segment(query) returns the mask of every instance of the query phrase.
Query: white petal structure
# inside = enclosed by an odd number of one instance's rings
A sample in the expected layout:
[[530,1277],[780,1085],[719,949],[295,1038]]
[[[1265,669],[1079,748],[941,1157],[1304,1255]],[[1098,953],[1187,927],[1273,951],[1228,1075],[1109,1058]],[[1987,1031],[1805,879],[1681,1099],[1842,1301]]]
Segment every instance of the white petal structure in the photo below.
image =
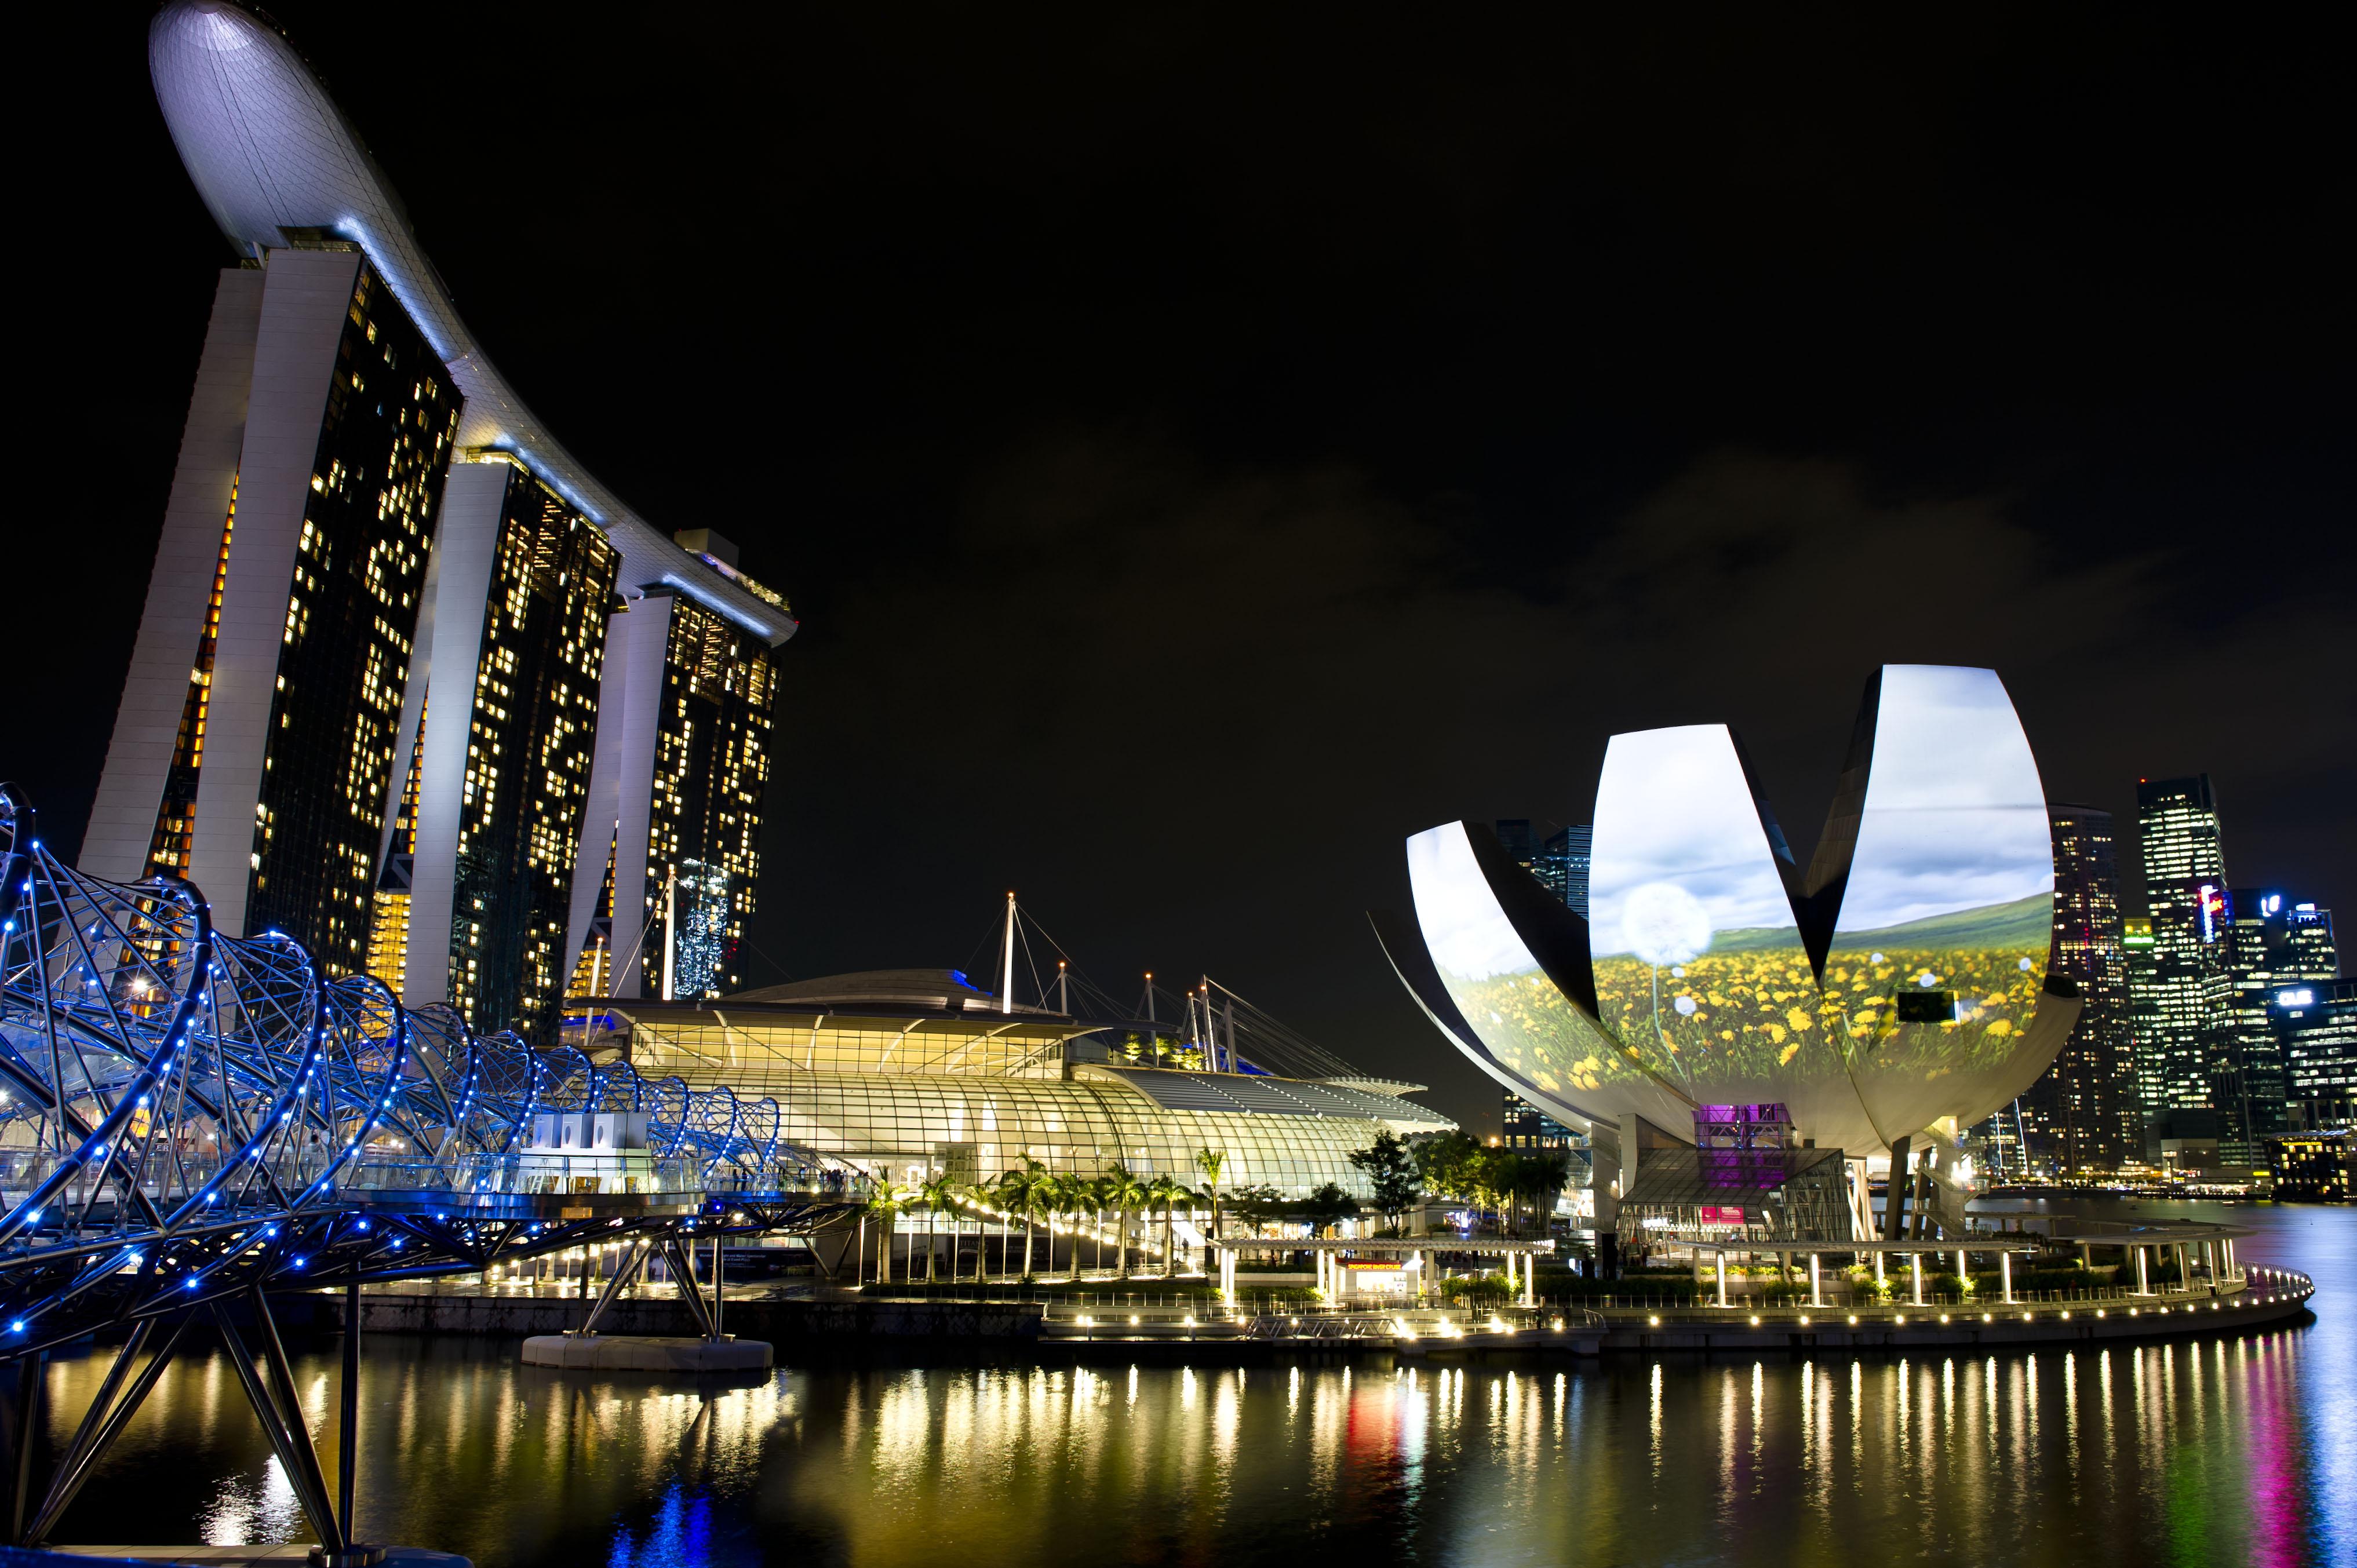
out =
[[1782,1103],[1801,1135],[1863,1155],[1932,1129],[1950,1136],[2028,1088],[2060,1047],[2079,1011],[2068,986],[2050,985],[2053,869],[2043,794],[2028,743],[1999,680],[1990,670],[1889,665],[1870,682],[1824,839],[1803,873],[1758,790],[1734,735],[1723,725],[1695,725],[1614,736],[1608,748],[1595,807],[1585,964],[1535,929],[1573,918],[1508,897],[1463,823],[1434,828],[1407,841],[1418,924],[1439,980],[1465,1023],[1446,1032],[1491,1075],[1551,1112],[1596,1121],[1640,1115],[1673,1130],[1693,1106]]
[[326,238],[359,243],[448,368],[465,398],[458,445],[510,450],[606,531],[623,553],[622,582],[639,585],[669,585],[774,644],[791,635],[797,625],[784,610],[739,586],[630,510],[563,446],[500,376],[472,336],[414,233],[397,195],[313,71],[279,31],[252,12],[225,0],[172,0],[150,24],[150,68],[160,107],[186,167],[222,232],[248,256]]

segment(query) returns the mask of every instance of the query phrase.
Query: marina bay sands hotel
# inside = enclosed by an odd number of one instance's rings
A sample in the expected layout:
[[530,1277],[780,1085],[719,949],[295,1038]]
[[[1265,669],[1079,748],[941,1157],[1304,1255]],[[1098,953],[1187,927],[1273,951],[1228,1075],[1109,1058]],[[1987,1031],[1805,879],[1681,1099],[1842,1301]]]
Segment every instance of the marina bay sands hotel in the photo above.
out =
[[608,490],[526,408],[469,333],[369,152],[309,67],[265,18],[220,0],[180,0],[152,24],[149,64],[161,109],[188,172],[238,258],[219,278],[141,623],[80,865],[115,881],[177,873],[204,890],[219,929],[293,935],[332,973],[373,972],[411,1004],[451,1001],[483,1032],[506,1028],[551,1043],[566,993],[692,999],[730,989],[745,918],[752,910],[776,698],[775,651],[797,628],[781,596],[738,571],[734,547],[704,526],[660,530]]

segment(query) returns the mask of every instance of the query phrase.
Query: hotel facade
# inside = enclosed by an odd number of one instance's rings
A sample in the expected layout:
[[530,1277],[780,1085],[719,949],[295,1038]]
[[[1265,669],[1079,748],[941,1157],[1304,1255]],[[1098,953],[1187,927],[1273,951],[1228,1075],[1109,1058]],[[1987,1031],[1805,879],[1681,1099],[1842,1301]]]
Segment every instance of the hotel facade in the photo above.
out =
[[702,527],[662,532],[603,487],[516,396],[471,336],[364,145],[304,59],[268,20],[232,4],[172,3],[151,24],[149,69],[182,162],[236,256],[219,279],[137,637],[81,864],[106,878],[183,875],[206,891],[218,929],[294,935],[329,973],[374,972],[411,1004],[453,1002],[475,1027],[553,1042],[566,993],[697,997],[730,989],[753,888],[776,700],[775,651],[797,628],[781,596],[742,574],[729,542]]

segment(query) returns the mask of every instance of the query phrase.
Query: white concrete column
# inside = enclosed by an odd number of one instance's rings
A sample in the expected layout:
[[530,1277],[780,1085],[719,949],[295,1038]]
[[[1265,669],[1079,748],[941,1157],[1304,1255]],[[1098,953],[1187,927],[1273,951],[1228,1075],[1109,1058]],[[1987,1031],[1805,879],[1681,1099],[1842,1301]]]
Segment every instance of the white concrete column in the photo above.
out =
[[1812,1307],[1822,1307],[1820,1264],[1819,1255],[1813,1252],[1808,1255],[1808,1262],[1811,1295]]
[[1911,1286],[1911,1304],[1921,1306],[1923,1303],[1921,1263],[1921,1255],[1910,1253]]
[[[210,901],[217,930],[243,935],[256,850],[257,811],[287,619],[290,586],[337,355],[362,259],[356,252],[276,251],[267,256],[238,471],[236,523],[225,577],[188,875]],[[379,795],[383,779],[365,780],[370,799]]]
[[78,865],[81,871],[126,883],[146,875],[154,829],[189,689],[244,436],[265,274],[255,269],[230,268],[220,275],[166,504],[164,520],[109,746]]
[[[505,463],[454,464],[446,481],[436,552],[431,641],[419,641],[412,668],[412,686],[426,683],[426,693],[403,1002],[411,1008],[450,1001],[453,956],[452,922],[454,912],[455,880],[469,750],[476,739],[472,727],[482,634],[508,485],[516,471]],[[511,774],[521,758],[508,763]]]
[[2147,1249],[2140,1245],[2134,1248],[2138,1295],[2150,1295],[2148,1269]]
[[[644,956],[640,935],[648,929],[650,877],[660,877],[661,868],[649,864],[652,774],[663,699],[663,672],[673,606],[671,596],[659,595],[635,600],[628,613],[611,618],[599,688],[599,720],[592,764],[592,782],[579,843],[568,937],[567,974],[589,941],[589,927],[609,843],[615,860],[615,902],[608,992],[619,998],[640,995]],[[645,940],[659,950],[662,934],[656,929]]]
[[1526,1307],[1534,1306],[1535,1254],[1527,1254],[1523,1257],[1522,1273],[1523,1294],[1523,1305]]
[[1720,1251],[1716,1255],[1717,1305],[1722,1308],[1727,1305],[1726,1275],[1725,1266],[1726,1257],[1724,1251]]
[[2010,1258],[2012,1254],[2008,1251],[2000,1251],[1998,1255],[2002,1298],[2009,1305],[2014,1300],[2010,1273]]

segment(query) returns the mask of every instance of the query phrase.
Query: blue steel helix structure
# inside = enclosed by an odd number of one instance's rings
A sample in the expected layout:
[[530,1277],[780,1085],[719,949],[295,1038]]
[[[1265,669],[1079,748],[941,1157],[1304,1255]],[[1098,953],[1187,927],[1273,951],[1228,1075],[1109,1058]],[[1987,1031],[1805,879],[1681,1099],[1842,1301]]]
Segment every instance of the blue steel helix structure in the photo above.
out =
[[595,1061],[572,1047],[540,1050],[512,1034],[478,1035],[448,1006],[406,1007],[371,976],[323,977],[301,945],[276,932],[240,939],[213,930],[200,891],[177,876],[115,885],[65,867],[31,835],[31,811],[0,785],[0,1356],[40,1349],[109,1324],[201,1305],[226,1294],[456,1273],[647,1229],[783,1229],[862,1198],[862,1176],[787,1142],[776,1101],[640,1076],[626,1060]]
[[[66,867],[36,837],[33,813],[9,786],[0,785],[0,1359],[15,1362],[13,1509],[5,1541],[42,1541],[199,1317],[214,1326],[329,1563],[374,1561],[351,1537],[361,1284],[470,1273],[596,1241],[622,1246],[586,1332],[651,1257],[663,1256],[688,1312],[706,1335],[719,1335],[718,1306],[699,1290],[692,1246],[710,1240],[714,1285],[726,1234],[810,1230],[866,1200],[865,1174],[790,1143],[776,1102],[640,1075],[627,1060],[597,1060],[572,1047],[543,1050],[511,1033],[479,1035],[449,1006],[404,1007],[376,978],[325,976],[298,942],[275,931],[244,939],[215,931],[199,889],[175,875],[118,885]],[[332,1287],[346,1292],[341,1496],[331,1503],[273,1316],[271,1294]],[[120,1349],[44,1487],[34,1477],[48,1353],[95,1335],[122,1336]]]

